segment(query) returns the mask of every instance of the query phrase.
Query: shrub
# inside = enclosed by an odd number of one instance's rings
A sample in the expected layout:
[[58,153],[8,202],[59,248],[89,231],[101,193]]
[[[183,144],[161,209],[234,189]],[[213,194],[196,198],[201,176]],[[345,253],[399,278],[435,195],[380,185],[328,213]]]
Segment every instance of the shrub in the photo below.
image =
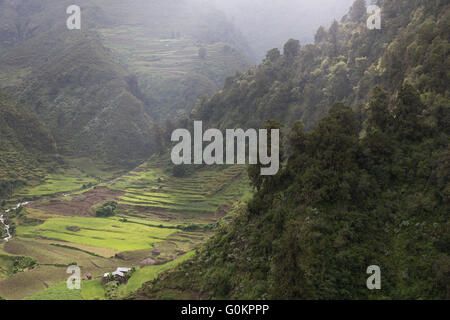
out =
[[113,201],[108,201],[101,206],[101,208],[96,211],[96,216],[99,217],[108,217],[113,216],[115,215],[115,211],[117,207],[117,202]]

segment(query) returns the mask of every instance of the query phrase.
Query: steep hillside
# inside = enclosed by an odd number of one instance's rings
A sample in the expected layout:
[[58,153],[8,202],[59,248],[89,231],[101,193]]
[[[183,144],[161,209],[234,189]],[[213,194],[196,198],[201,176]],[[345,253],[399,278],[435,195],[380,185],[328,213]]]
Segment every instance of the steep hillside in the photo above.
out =
[[[191,6],[189,1],[175,1],[167,2],[134,0],[132,4],[119,1],[81,1],[77,4],[82,8],[82,30],[66,30],[66,9],[71,2],[50,0],[29,1],[23,0],[0,2],[0,17],[2,33],[0,40],[0,86],[16,100],[30,107],[54,137],[59,152],[65,155],[88,156],[127,166],[137,165],[150,156],[155,150],[153,138],[155,129],[154,120],[189,113],[199,95],[212,92],[221,85],[226,77],[245,67],[245,58],[235,47],[245,48],[244,42],[225,18],[207,7]],[[169,33],[175,23],[179,29]],[[204,24],[213,21],[208,28],[203,28]]]
[[4,198],[11,195],[13,190],[17,187],[25,184],[28,180],[32,180],[41,177],[54,165],[56,160],[55,153],[56,153],[54,140],[48,131],[42,125],[36,117],[25,107],[10,100],[5,94],[0,91],[0,198]]
[[434,1],[395,1],[383,3],[382,30],[369,30],[366,26],[367,15],[355,7],[350,12],[343,23],[334,22],[328,30],[321,28],[317,31],[314,44],[302,46],[295,40],[287,41],[282,56],[277,48],[269,51],[266,59],[261,65],[235,77],[227,80],[223,91],[219,92],[210,99],[204,99],[194,113],[193,118],[205,121],[216,127],[226,128],[235,126],[259,127],[265,119],[278,119],[288,125],[300,119],[308,130],[314,127],[320,119],[326,115],[329,107],[335,102],[344,101],[359,110],[367,101],[370,91],[375,85],[379,85],[394,95],[406,80],[422,92],[427,92],[427,98],[430,105],[443,106],[441,99],[447,94],[449,78],[447,70],[442,64],[448,64],[449,14],[444,5]]
[[[131,93],[127,80],[127,72],[116,64],[112,55],[93,35],[67,35],[63,42],[56,40],[49,46],[49,37],[45,36],[30,40],[24,45],[9,51],[3,55],[3,65],[10,72],[17,72],[21,70],[28,75],[18,84],[6,85],[5,90],[9,91],[17,100],[34,107],[34,112],[51,131],[55,139],[59,153],[96,156],[113,161],[126,161],[124,154],[132,164],[138,159],[143,159],[151,154],[151,118],[146,114],[142,102]],[[36,49],[43,55],[26,56]]]
[[[448,87],[450,20],[450,6],[443,1],[381,1],[384,27],[378,31],[366,30],[364,2],[357,0],[344,23],[317,31],[315,44],[300,48],[295,40],[288,41],[282,56],[275,50],[270,51],[263,65],[227,81],[224,89],[209,100],[204,100],[192,117],[220,127],[259,126],[264,119],[275,118],[287,124],[288,160],[277,176],[261,178],[251,174],[251,182],[258,190],[249,204],[231,223],[217,230],[216,236],[190,261],[183,264],[175,271],[147,284],[131,297],[138,298],[163,298],[177,291],[194,298],[271,299],[423,299],[450,298],[449,179],[450,100]],[[381,266],[382,289],[370,291],[366,288],[367,268],[371,265]]]

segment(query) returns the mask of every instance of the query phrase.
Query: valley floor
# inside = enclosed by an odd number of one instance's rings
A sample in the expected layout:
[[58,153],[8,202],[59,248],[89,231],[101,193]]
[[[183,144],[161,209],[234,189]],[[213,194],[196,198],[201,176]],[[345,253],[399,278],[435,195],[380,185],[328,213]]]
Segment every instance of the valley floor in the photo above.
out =
[[[197,248],[210,237],[216,224],[225,221],[233,210],[251,196],[245,166],[231,166],[224,169],[205,168],[197,170],[189,176],[178,178],[164,170],[164,160],[155,157],[131,172],[125,173],[98,166],[85,159],[72,160],[70,168],[49,176],[39,184],[22,189],[16,195],[16,199],[36,199],[17,212],[13,211],[8,217],[9,222],[15,230],[12,240],[0,242],[0,297],[8,299],[93,299],[124,298],[147,282],[192,256]],[[136,271],[127,282],[112,290],[106,289],[101,280],[104,273],[111,272],[120,267],[135,267]],[[69,276],[66,272],[68,266],[75,264],[80,268],[82,277],[90,272],[93,280],[82,280],[81,290],[69,290],[65,284]],[[118,205],[115,216],[104,218],[96,217],[95,211],[107,201],[116,201]],[[149,258],[154,259],[155,265],[144,266],[141,261]]]

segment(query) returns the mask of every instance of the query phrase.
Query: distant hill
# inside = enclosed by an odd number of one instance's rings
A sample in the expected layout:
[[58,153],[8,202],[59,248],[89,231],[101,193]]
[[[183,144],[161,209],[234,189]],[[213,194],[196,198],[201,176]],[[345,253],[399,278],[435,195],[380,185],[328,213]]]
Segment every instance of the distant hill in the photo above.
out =
[[[246,66],[244,53],[245,43],[224,16],[206,6],[194,7],[185,1],[108,1],[98,0],[77,2],[82,9],[82,29],[71,31],[65,27],[67,17],[66,10],[72,1],[38,0],[33,2],[22,0],[13,1],[7,0],[0,3],[0,86],[14,99],[29,107],[50,131],[57,145],[57,151],[63,154],[95,157],[126,166],[135,166],[155,151],[154,141],[155,120],[175,117],[191,111],[198,96],[215,91],[227,77]],[[206,51],[202,58],[199,53],[202,47]]]

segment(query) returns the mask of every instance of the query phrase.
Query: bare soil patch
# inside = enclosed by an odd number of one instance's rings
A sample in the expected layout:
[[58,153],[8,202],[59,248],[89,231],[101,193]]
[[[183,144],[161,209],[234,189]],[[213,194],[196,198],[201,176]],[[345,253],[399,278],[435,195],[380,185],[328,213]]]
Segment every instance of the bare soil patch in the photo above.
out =
[[106,201],[115,200],[120,196],[124,194],[122,191],[111,190],[105,187],[97,187],[80,195],[73,195],[71,200],[64,199],[63,197],[50,200],[44,200],[38,201],[30,205],[30,207],[56,214],[67,216],[95,216],[95,213],[91,209],[92,206]]

